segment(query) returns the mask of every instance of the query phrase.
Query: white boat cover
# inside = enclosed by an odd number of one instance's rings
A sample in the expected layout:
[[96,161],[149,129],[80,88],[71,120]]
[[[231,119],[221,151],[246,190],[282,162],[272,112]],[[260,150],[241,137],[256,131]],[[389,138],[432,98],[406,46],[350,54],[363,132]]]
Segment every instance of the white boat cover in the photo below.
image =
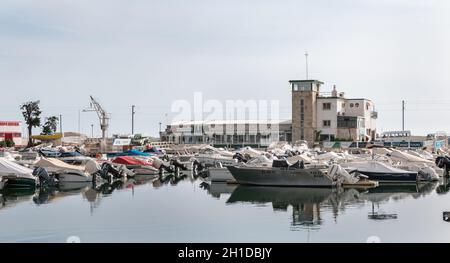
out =
[[415,156],[411,154],[397,150],[393,150],[390,154],[390,157],[394,160],[402,161],[407,162],[417,162],[428,163],[432,164],[433,162],[417,156]]
[[289,163],[296,163],[298,161],[302,161],[306,163],[312,163],[314,162],[313,159],[312,159],[305,154],[299,154],[301,155],[291,156],[293,157],[288,157],[287,159]]
[[273,142],[268,146],[267,150],[270,151],[278,151],[278,150],[284,153],[285,152],[288,150],[292,151],[293,149],[291,145],[289,143],[285,142]]
[[359,180],[359,178],[355,176],[350,174],[343,168],[340,165],[334,164],[329,167],[328,174],[330,178],[339,181],[340,183],[351,184],[356,184]]
[[348,169],[357,170],[363,172],[369,172],[388,173],[410,173],[412,172],[392,167],[384,163],[383,163],[376,161],[368,161],[366,162],[353,162],[345,163],[341,164],[341,166]]
[[343,157],[334,152],[328,152],[326,153],[317,155],[316,158],[318,160],[326,160],[339,159],[343,159]]
[[226,150],[213,147],[208,145],[200,149],[200,152],[210,152],[221,155],[221,156],[228,157],[233,157],[234,155],[234,153]]
[[91,175],[100,170],[101,170],[101,168],[100,164],[93,159],[90,159],[89,161],[88,159],[85,165],[85,171]]
[[373,148],[372,150],[374,154],[378,154],[383,155],[390,154],[392,151],[388,149],[384,148]]
[[248,161],[245,165],[248,166],[264,166],[271,167],[273,162],[274,161],[270,159],[263,155],[261,155]]
[[419,150],[415,151],[410,151],[412,154],[412,152],[417,153],[414,155],[417,155],[422,158],[429,160],[434,160],[435,158],[435,156],[431,153],[425,150]]
[[55,170],[69,170],[84,171],[86,167],[81,166],[77,166],[68,164],[62,161],[55,158],[42,158],[42,159],[38,161],[35,165],[37,167],[49,168]]
[[248,154],[251,158],[255,158],[264,154],[264,152],[259,151],[252,148],[248,146],[243,148],[240,151],[241,154]]
[[7,175],[13,175],[11,174],[17,175],[22,177],[33,178],[34,178],[32,174],[33,171],[30,169],[20,165],[3,157],[0,157],[0,176]]

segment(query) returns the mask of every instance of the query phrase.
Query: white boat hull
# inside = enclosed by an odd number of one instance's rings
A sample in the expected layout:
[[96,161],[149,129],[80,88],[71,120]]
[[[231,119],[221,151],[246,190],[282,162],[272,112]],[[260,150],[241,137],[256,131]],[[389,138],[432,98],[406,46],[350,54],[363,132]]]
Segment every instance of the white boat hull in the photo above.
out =
[[232,175],[230,171],[225,167],[223,168],[212,167],[208,168],[208,175],[212,183],[213,182],[224,182],[235,181],[235,179]]
[[56,176],[60,183],[61,182],[92,182],[92,176],[81,173],[75,172],[67,172],[59,174]]

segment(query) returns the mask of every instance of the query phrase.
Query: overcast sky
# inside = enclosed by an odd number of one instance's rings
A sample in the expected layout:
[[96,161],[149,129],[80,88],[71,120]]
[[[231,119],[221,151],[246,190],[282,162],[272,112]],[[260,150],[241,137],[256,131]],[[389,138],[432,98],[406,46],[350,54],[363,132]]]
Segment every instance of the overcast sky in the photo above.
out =
[[[12,120],[23,119],[18,106],[24,101],[40,99],[44,116],[63,114],[64,131],[77,131],[79,111],[89,105],[89,95],[95,95],[111,115],[111,129],[110,133],[129,133],[131,129],[131,104],[136,105],[136,131],[156,135],[159,129],[158,123],[170,121],[172,101],[179,99],[192,100],[194,91],[203,92],[204,99],[267,99],[280,101],[281,118],[290,118],[291,112],[290,88],[287,80],[305,78],[304,51],[308,50],[310,77],[325,82],[324,91],[329,91],[334,84],[349,97],[365,97],[373,100],[379,112],[378,131],[401,130],[401,99],[406,101],[406,128],[420,134],[441,130],[450,131],[450,70],[450,1],[412,0],[269,1],[265,0],[214,1],[86,0],[2,0],[0,4],[0,120]],[[95,113],[81,113],[81,131],[90,135],[91,123],[95,124],[95,135],[101,134]]]

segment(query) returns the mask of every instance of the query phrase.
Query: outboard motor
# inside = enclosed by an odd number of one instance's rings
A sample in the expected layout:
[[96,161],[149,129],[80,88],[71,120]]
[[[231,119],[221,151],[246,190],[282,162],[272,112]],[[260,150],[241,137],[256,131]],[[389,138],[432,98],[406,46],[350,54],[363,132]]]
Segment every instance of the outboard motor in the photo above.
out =
[[33,175],[38,177],[40,187],[41,186],[55,186],[58,184],[58,180],[55,178],[49,175],[47,170],[45,168],[41,167],[36,167],[33,171],[32,173]]
[[294,153],[290,150],[286,150],[285,152],[286,156],[291,157],[295,156],[294,155]]
[[449,157],[445,156],[440,156],[436,158],[435,163],[439,168],[444,169],[444,176],[449,176],[450,165],[450,161]]
[[171,161],[171,165],[175,166],[176,169],[180,169],[184,171],[188,170],[187,169],[186,165],[179,162],[179,160],[175,159]]
[[194,159],[192,166],[193,168],[193,174],[196,176],[205,168],[197,159]]
[[122,178],[123,176],[123,174],[112,166],[110,163],[103,163],[102,166],[101,165],[103,171],[110,174],[115,178]]
[[101,170],[97,171],[98,172],[93,173],[93,180],[95,183],[97,176],[99,176],[103,179],[108,181],[108,182],[112,181],[112,175],[110,175],[110,170],[111,164],[107,163],[103,163],[101,167]]
[[236,153],[233,157],[233,159],[237,159],[239,163],[240,162],[247,163],[248,161],[248,159],[244,157],[245,156],[240,153]]

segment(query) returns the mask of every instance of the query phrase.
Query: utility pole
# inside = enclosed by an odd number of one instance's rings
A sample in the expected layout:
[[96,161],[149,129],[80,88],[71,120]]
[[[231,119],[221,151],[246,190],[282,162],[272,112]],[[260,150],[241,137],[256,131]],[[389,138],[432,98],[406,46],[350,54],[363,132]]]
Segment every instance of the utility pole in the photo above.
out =
[[405,129],[404,123],[405,111],[405,102],[406,101],[402,100],[402,130],[404,133]]
[[306,50],[305,52],[304,56],[305,54],[305,57],[306,61],[305,59],[306,66],[306,80],[310,79],[309,78],[308,73],[308,54]]
[[62,114],[60,114],[59,122],[60,124],[60,131],[61,135],[63,135],[62,124]]
[[78,133],[80,136],[81,130],[81,110],[78,110]]
[[132,135],[134,135],[134,119],[135,111],[134,108],[135,110],[135,105],[132,105]]

